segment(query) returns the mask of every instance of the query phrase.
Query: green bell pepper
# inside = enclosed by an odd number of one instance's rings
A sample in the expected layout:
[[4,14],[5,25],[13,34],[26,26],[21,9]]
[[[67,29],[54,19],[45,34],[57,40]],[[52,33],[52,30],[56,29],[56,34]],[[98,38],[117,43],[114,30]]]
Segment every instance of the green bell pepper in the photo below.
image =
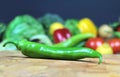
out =
[[77,27],[78,23],[78,20],[76,19],[69,19],[65,21],[65,27],[69,29],[72,34],[73,35],[75,35],[81,32],[79,30]]

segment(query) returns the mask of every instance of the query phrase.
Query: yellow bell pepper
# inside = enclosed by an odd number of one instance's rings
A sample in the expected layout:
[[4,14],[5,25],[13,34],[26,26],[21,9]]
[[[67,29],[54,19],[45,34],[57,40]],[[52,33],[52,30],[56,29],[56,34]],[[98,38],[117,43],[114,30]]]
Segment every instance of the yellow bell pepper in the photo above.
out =
[[102,55],[109,54],[113,54],[113,51],[111,47],[108,43],[105,43],[101,45],[102,46],[97,47],[96,51],[102,54]]
[[59,22],[54,22],[54,23],[50,25],[49,32],[52,36],[55,30],[64,28],[64,25]]
[[87,18],[84,18],[80,20],[77,26],[79,29],[81,33],[91,33],[95,35],[96,37],[97,35],[97,29],[95,25],[91,19]]

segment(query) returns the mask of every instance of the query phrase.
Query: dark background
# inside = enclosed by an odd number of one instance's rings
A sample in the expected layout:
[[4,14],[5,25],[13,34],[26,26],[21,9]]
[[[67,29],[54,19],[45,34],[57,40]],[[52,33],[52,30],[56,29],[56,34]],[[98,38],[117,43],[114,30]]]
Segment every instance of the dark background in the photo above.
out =
[[118,17],[120,16],[120,0],[0,0],[0,22],[8,23],[17,15],[25,14],[29,14],[37,18],[47,13],[54,13],[59,15],[65,19],[70,18],[78,18],[80,19],[84,17],[88,17],[92,19],[95,23],[98,26],[105,23],[110,23],[116,21],[118,21]]

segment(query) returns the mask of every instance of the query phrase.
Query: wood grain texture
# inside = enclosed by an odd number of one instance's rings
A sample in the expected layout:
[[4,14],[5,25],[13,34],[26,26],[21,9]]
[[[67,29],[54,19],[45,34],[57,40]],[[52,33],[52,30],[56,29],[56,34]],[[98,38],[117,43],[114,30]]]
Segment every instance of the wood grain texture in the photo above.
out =
[[4,52],[0,52],[0,77],[120,77],[120,55],[104,55],[103,58],[103,62],[102,64],[98,64],[98,59],[89,58],[78,60],[80,61],[72,61],[60,60],[42,59],[38,59],[28,58],[20,53],[20,52],[15,51],[15,52],[2,51]]

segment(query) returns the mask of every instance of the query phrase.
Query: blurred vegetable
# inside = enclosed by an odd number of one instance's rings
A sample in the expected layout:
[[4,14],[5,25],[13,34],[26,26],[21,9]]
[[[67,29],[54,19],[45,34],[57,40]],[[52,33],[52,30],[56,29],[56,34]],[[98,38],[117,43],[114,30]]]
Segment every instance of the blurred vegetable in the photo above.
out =
[[120,32],[120,26],[119,24],[116,30],[119,32]]
[[86,39],[82,41],[75,45],[74,47],[84,47],[86,42]]
[[105,43],[101,45],[102,46],[97,47],[96,51],[97,51],[103,55],[106,54],[113,54],[113,51],[111,47],[108,43]]
[[95,37],[95,35],[90,33],[83,33],[75,35],[64,41],[57,44],[52,45],[55,47],[72,47],[76,45],[82,41],[83,41],[89,38]]
[[59,22],[63,24],[64,23],[64,19],[63,21],[62,17],[58,16],[60,15],[48,13],[38,19],[40,23],[44,26],[44,30],[45,28],[47,35],[49,32],[50,25],[54,23],[55,22]]
[[52,45],[52,41],[49,39],[47,35],[43,34],[39,34],[37,35],[36,35],[30,38],[30,41],[41,43],[46,45],[50,45],[51,46]]
[[119,27],[120,23],[118,22],[114,22],[109,24],[110,26],[111,28],[112,26],[112,30],[113,28],[116,32],[118,25]]
[[97,47],[101,46],[104,42],[105,41],[101,38],[96,37],[94,38],[89,38],[86,42],[85,46],[89,48],[91,48],[95,50],[96,50]]
[[120,38],[120,32],[119,31],[115,31],[113,35],[118,38]]
[[97,35],[97,30],[96,26],[91,19],[87,18],[84,18],[80,20],[78,24],[78,27],[81,33],[91,33],[95,35],[96,37]]
[[6,25],[4,23],[0,23],[0,33],[4,32],[6,28]]
[[6,25],[4,23],[0,23],[0,43],[2,40],[4,32],[6,29]]
[[55,30],[54,34],[53,35],[54,39],[54,43],[59,43],[64,41],[72,36],[72,35],[68,29],[66,28],[62,28],[64,29],[59,29]]
[[[7,40],[12,40],[10,41],[14,40],[18,40],[25,39],[31,40],[29,39],[37,35],[41,34],[45,34],[45,32],[42,25],[33,17],[29,15],[19,15],[21,16],[16,16],[9,24],[5,32],[3,40],[5,40],[3,42]],[[12,48],[11,49],[13,48],[10,46],[8,46]]]
[[59,22],[55,22],[51,24],[49,30],[49,32],[52,36],[55,30],[64,28],[63,24]]
[[108,42],[108,44],[112,47],[114,54],[119,53],[120,53],[120,39],[116,38],[112,38],[114,39],[109,39]]
[[106,39],[109,38],[111,38],[113,35],[113,29],[109,26],[110,25],[104,24],[100,26],[99,29],[99,36]]
[[16,16],[15,19],[12,20],[8,26],[4,36],[4,39],[15,40],[20,39],[24,39],[22,38],[28,39],[35,35],[40,34],[44,34],[45,33],[43,27],[42,26],[36,19],[29,15],[23,15],[19,16]]
[[[53,24],[54,22],[58,22],[62,24],[64,24],[64,20],[62,19],[63,18],[56,14],[51,14],[51,13],[48,13],[43,16],[42,17],[38,18],[38,21],[43,25],[43,28],[44,28],[45,32],[46,35],[48,35],[49,38],[51,39],[52,42],[53,42],[53,36],[51,35],[53,33],[52,30],[51,31],[49,30],[52,23]],[[51,33],[51,34],[50,34]]]
[[65,22],[65,27],[69,29],[72,34],[73,35],[75,35],[81,32],[79,30],[77,27],[78,23],[78,20],[76,19],[67,19]]

